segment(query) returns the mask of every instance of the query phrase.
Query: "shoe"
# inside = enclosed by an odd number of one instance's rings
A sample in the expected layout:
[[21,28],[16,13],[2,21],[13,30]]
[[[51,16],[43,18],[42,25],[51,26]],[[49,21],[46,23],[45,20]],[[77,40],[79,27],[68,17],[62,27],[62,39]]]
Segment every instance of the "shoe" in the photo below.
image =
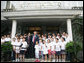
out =
[[62,59],[62,62],[65,62],[65,59]]
[[61,59],[59,59],[59,62],[61,62]]
[[63,61],[64,60],[60,61],[63,62]]
[[58,62],[58,59],[56,59],[56,62]]
[[44,62],[44,60],[41,60],[41,62]]
[[14,60],[17,62],[18,60],[19,59]]
[[20,60],[18,59],[17,59],[18,61]]
[[12,60],[12,62],[15,62],[15,60]]
[[65,58],[64,61],[65,63]]
[[48,62],[51,62],[49,59]]
[[47,62],[47,60],[43,61],[46,62]]
[[55,62],[55,59],[53,59],[52,62]]
[[35,62],[40,62],[40,60],[38,59],[36,59]]

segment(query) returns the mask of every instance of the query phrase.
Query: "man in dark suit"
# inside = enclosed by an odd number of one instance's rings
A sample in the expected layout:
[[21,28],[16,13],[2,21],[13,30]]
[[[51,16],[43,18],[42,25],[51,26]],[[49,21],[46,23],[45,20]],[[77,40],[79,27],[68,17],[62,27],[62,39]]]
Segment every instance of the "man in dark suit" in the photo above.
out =
[[29,32],[26,38],[27,45],[28,43],[30,46],[31,40],[31,34]]
[[34,33],[32,37],[32,55],[35,59],[35,51],[34,47],[36,43],[37,40],[39,43],[39,38],[36,31],[34,31]]
[[36,31],[34,31],[34,35],[32,37],[32,42],[35,47],[36,41],[38,41],[39,43],[39,38]]
[[26,57],[29,58],[31,58],[31,46],[32,38],[30,33],[29,32],[26,38],[26,41],[29,46],[27,49],[26,53]]

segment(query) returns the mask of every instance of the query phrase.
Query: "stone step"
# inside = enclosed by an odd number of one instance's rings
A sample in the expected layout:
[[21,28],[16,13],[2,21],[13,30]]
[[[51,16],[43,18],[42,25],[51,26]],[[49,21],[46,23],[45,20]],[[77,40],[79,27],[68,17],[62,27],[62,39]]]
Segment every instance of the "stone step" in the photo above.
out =
[[[25,62],[33,62],[37,59],[33,58],[28,58],[30,59],[25,59]],[[69,61],[64,61],[67,62],[71,62]],[[40,58],[39,60],[41,60]]]
[[34,62],[36,60],[33,58],[29,58],[31,59],[25,59],[25,62]]

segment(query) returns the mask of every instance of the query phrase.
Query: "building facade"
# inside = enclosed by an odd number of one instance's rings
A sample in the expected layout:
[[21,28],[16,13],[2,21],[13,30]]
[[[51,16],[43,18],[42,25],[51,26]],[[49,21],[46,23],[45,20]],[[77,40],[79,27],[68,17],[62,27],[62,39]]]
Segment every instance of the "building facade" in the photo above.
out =
[[22,34],[30,32],[33,33],[34,30],[35,32],[35,30],[42,34],[50,32],[53,33],[51,32],[55,33],[57,32],[62,33],[64,31],[68,33],[72,40],[73,40],[72,31],[72,26],[71,22],[75,17],[79,16],[83,16],[83,1],[1,1],[1,34],[10,33],[12,38],[14,37],[16,33],[18,34]]

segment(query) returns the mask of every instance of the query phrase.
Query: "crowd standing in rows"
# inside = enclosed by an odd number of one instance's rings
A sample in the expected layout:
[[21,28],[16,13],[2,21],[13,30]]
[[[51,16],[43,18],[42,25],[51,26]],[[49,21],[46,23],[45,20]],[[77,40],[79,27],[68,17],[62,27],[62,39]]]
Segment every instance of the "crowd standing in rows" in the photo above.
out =
[[71,41],[71,39],[68,35],[68,34],[64,32],[61,34],[57,33],[57,34],[52,33],[52,34],[47,33],[49,34],[42,34],[44,35],[38,34],[37,33],[35,30],[33,35],[32,36],[29,32],[28,35],[26,34],[18,36],[17,33],[14,38],[10,38],[10,35],[5,36],[7,35],[5,35],[1,37],[1,44],[5,43],[3,42],[7,42],[11,41],[11,43],[13,46],[13,56],[12,60],[17,61],[24,61],[25,55],[26,57],[25,53],[29,53],[27,54],[31,56],[29,57],[35,57],[37,61],[38,60],[41,59],[41,62],[52,62],[50,61],[55,62],[65,62],[66,58],[66,50],[65,52],[66,48],[65,48],[67,43]]

